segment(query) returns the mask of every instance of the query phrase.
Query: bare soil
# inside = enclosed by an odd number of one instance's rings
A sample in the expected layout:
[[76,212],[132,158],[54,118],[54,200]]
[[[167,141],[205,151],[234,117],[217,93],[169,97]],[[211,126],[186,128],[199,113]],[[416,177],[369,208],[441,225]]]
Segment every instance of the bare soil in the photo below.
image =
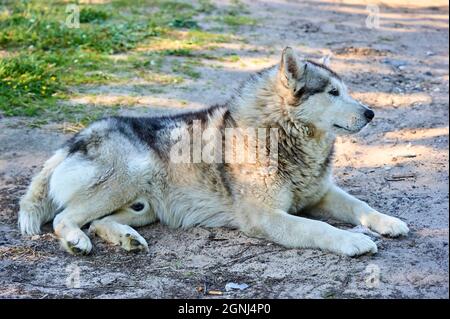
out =
[[[148,254],[131,254],[93,238],[94,248],[90,256],[72,257],[61,250],[48,225],[44,227],[43,235],[27,238],[20,237],[16,225],[19,197],[23,194],[30,180],[50,154],[70,136],[50,125],[40,128],[28,128],[22,118],[0,118],[0,297],[5,298],[219,298],[449,298],[449,287],[448,108],[449,104],[448,45],[448,4],[444,1],[424,1],[421,6],[409,1],[370,1],[378,4],[380,11],[380,27],[371,29],[366,26],[367,2],[363,0],[346,1],[332,0],[302,1],[267,0],[263,1],[245,1],[252,17],[258,20],[259,26],[241,26],[238,33],[246,42],[233,45],[225,44],[217,50],[240,55],[240,63],[223,62],[220,68],[201,66],[201,78],[190,83],[188,90],[174,87],[168,92],[143,94],[142,99],[153,107],[164,108],[168,106],[199,107],[212,103],[224,102],[241,80],[256,70],[277,62],[282,48],[289,44],[307,57],[317,58],[328,53],[333,54],[332,67],[343,76],[353,94],[375,110],[376,116],[373,122],[358,135],[338,139],[335,174],[337,183],[382,212],[396,216],[407,222],[411,230],[409,237],[397,239],[376,238],[380,250],[376,255],[350,258],[310,249],[286,249],[262,240],[248,238],[236,230],[195,228],[187,230],[171,229],[160,224],[140,228],[139,232],[147,239],[150,249]],[[106,86],[92,88],[105,103],[115,96],[136,95],[135,87]],[[250,286],[242,291],[225,292],[224,287],[228,282],[245,283]],[[66,285],[69,279],[79,272],[79,285]],[[223,296],[207,295],[208,290],[223,290]],[[335,221],[329,222],[343,228],[352,227]],[[132,112],[147,112],[147,107],[142,107]]]

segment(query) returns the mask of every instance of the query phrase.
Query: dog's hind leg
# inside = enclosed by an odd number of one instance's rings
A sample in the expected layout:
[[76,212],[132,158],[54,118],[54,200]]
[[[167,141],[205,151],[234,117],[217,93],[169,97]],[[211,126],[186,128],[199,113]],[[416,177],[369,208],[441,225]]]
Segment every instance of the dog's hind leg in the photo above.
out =
[[318,208],[324,210],[336,219],[356,225],[363,225],[381,234],[394,237],[407,234],[409,230],[406,224],[398,218],[390,216],[380,213],[364,202],[350,195],[335,185],[331,185],[331,187],[322,199],[314,208]]
[[87,254],[91,251],[92,247],[89,237],[80,228],[95,220],[110,214],[131,200],[123,192],[122,194],[109,188],[106,188],[89,196],[79,196],[75,199],[67,203],[62,212],[56,216],[53,222],[54,231],[60,240],[62,245],[69,253],[77,255]]
[[148,251],[148,245],[145,239],[135,230],[131,226],[142,226],[147,225],[156,221],[157,217],[149,203],[144,198],[138,198],[131,204],[119,210],[113,214],[98,220],[92,221],[89,232],[98,236],[104,240],[114,245],[119,245],[127,251]]

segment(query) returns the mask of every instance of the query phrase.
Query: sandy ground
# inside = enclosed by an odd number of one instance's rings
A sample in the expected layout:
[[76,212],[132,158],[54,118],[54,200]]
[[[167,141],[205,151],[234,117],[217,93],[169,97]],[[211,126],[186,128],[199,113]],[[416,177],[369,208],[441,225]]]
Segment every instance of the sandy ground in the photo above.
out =
[[[245,43],[223,45],[217,49],[241,56],[240,63],[223,63],[221,68],[207,66],[201,67],[202,77],[182,88],[156,94],[139,93],[132,84],[124,87],[106,86],[90,88],[99,103],[106,103],[120,96],[138,96],[142,104],[157,107],[177,106],[200,107],[212,103],[225,101],[235,86],[251,72],[276,62],[280,51],[287,44],[310,57],[317,58],[328,53],[333,54],[332,67],[342,75],[355,96],[373,107],[376,113],[374,121],[358,135],[338,139],[335,175],[338,184],[379,210],[406,220],[411,230],[410,236],[400,239],[376,238],[380,252],[374,256],[349,258],[309,249],[286,249],[261,240],[247,238],[238,231],[196,228],[185,231],[172,229],[156,224],[139,229],[150,245],[149,254],[130,254],[95,239],[92,256],[72,257],[63,252],[51,234],[51,227],[46,225],[43,235],[22,239],[16,228],[17,203],[33,174],[37,172],[49,154],[70,136],[50,125],[39,129],[27,128],[20,118],[0,118],[0,298],[30,298],[80,297],[87,298],[180,298],[218,298],[204,293],[212,289],[224,291],[223,297],[280,298],[449,298],[448,132],[448,4],[444,1],[428,1],[423,5],[411,4],[419,1],[377,1],[381,13],[379,28],[369,29],[365,23],[368,13],[365,1],[285,1],[270,0],[264,1],[247,1],[251,15],[260,21],[260,26],[240,28],[238,35],[246,39]],[[225,292],[224,287],[229,282],[249,284],[246,290]],[[344,228],[351,227],[331,220],[334,225]],[[87,94],[86,103],[91,103]]]

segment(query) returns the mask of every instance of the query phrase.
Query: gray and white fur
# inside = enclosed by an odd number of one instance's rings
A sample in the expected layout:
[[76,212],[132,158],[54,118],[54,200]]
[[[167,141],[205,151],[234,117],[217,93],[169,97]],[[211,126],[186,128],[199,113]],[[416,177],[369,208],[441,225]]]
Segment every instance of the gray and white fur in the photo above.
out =
[[[54,230],[66,250],[73,254],[87,254],[93,249],[89,237],[81,228],[90,223],[90,233],[127,250],[148,250],[147,242],[132,227],[142,226],[158,221],[171,227],[189,227],[196,226],[237,228],[250,236],[262,237],[287,247],[314,248],[351,256],[377,252],[377,245],[367,236],[334,227],[324,222],[297,216],[301,212],[326,212],[336,219],[356,225],[363,225],[383,235],[393,236],[406,235],[409,230],[405,223],[396,218],[381,213],[342,190],[332,181],[333,147],[336,135],[359,132],[374,116],[373,111],[351,98],[340,77],[323,64],[298,58],[290,47],[283,50],[280,63],[254,75],[239,89],[228,104],[215,106],[203,110],[167,116],[129,117],[110,117],[95,122],[72,138],[46,162],[41,172],[35,177],[21,201],[18,221],[21,232],[25,235],[37,234],[42,224],[53,219]],[[261,173],[262,162],[244,164],[216,163],[172,163],[169,154],[174,142],[170,134],[175,129],[185,129],[191,132],[193,120],[201,122],[203,128],[214,128],[222,132],[227,128],[277,128],[279,133],[278,153],[278,170],[270,173]]]

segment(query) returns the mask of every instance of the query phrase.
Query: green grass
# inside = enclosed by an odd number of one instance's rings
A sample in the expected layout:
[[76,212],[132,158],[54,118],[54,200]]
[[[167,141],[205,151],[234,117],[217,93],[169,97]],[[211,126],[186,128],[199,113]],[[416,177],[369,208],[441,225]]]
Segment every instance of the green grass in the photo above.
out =
[[58,73],[54,64],[47,63],[43,56],[22,54],[16,57],[8,59],[1,59],[0,64],[0,107],[4,110],[6,115],[27,115],[29,116],[36,115],[43,106],[42,104],[33,102],[38,101],[46,100],[53,103],[53,97],[60,88],[61,84],[58,78]]
[[194,55],[193,50],[185,47],[181,47],[183,48],[169,49],[167,49],[160,51],[162,55],[171,56],[180,56],[189,57]]
[[202,13],[212,13],[216,8],[216,6],[210,1],[212,0],[199,0],[199,6],[198,11]]
[[[10,13],[1,17],[0,22],[0,47],[10,49],[14,48],[19,49],[27,47],[45,51],[80,48],[92,50],[101,53],[112,53],[123,52],[132,48],[140,41],[150,36],[160,35],[163,29],[142,21],[128,21],[124,20],[112,21],[108,24],[103,23],[108,15],[102,11],[86,8],[80,10],[80,28],[71,28],[65,24],[66,17],[65,6],[56,3],[52,6],[45,6],[36,1],[26,2],[19,2],[11,8]],[[85,21],[91,23],[83,23]]]
[[246,25],[248,26],[252,26],[257,25],[257,20],[247,16],[237,15],[228,14],[223,16],[219,18],[222,22],[230,26],[234,27]]
[[110,14],[105,11],[99,10],[89,7],[85,7],[80,10],[80,23],[89,23],[98,22],[100,23],[106,20],[110,17]]
[[190,78],[194,79],[198,79],[201,77],[201,73],[197,71],[193,68],[193,61],[188,60],[183,62],[176,61],[172,63],[172,71],[177,73],[181,73],[188,76]]
[[[184,77],[197,79],[202,75],[195,68],[201,64],[194,60],[209,56],[204,50],[213,50],[215,44],[231,41],[232,37],[225,34],[210,33],[201,29],[197,20],[198,14],[212,14],[218,9],[208,0],[200,0],[191,2],[166,0],[134,0],[131,5],[129,0],[115,0],[101,4],[79,4],[80,28],[72,28],[65,23],[69,14],[65,11],[68,3],[58,0],[21,0],[0,2],[0,112],[7,116],[41,116],[35,123],[45,122],[42,118],[59,120],[68,118],[83,122],[94,117],[100,113],[82,106],[73,106],[60,102],[71,98],[74,88],[86,85],[127,82],[129,79],[137,76],[160,85],[177,85],[183,82]],[[241,15],[245,10],[239,1],[235,1],[222,19],[223,23],[232,26],[255,24],[250,18]],[[170,70],[175,74],[164,74],[161,70],[166,63],[171,63]],[[115,54],[126,53],[128,57],[122,60],[113,59]]]
[[254,26],[258,24],[257,20],[246,15],[249,13],[247,6],[239,0],[232,0],[230,6],[224,10],[224,12],[216,19],[219,21],[231,27],[236,28],[242,26]]
[[111,24],[105,23],[111,17],[107,11],[91,7],[83,7],[80,11],[80,28],[70,28],[64,23],[66,15],[64,6],[55,1],[50,1],[48,5],[38,1],[21,1],[16,3],[8,1],[8,5],[0,8],[0,48],[11,53],[0,60],[0,110],[7,115],[20,115],[31,116],[38,115],[45,111],[51,113],[56,106],[55,101],[59,94],[62,98],[69,87],[73,85],[104,82],[111,79],[103,73],[91,71],[101,70],[111,64],[108,58],[109,54],[128,51],[135,47],[138,42],[150,37],[159,35],[163,32],[163,27],[157,27],[141,21],[134,21],[118,20]]
[[241,59],[240,58],[238,55],[234,54],[228,56],[223,60],[227,61],[232,62],[237,62]]

